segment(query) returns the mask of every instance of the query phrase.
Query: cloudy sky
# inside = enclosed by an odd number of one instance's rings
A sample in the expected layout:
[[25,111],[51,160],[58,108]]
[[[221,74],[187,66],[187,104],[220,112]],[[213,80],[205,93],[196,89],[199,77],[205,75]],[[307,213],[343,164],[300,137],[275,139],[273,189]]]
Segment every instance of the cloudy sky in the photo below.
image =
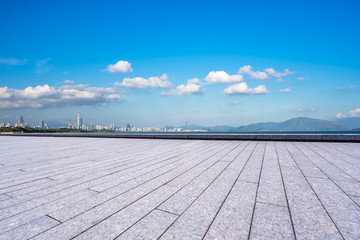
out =
[[128,122],[140,127],[174,125],[183,125],[185,121],[207,126],[218,125],[231,125],[236,126],[257,122],[286,120],[290,118],[302,116],[331,120],[341,118],[360,116],[360,18],[358,1],[177,1],[102,1],[97,3],[86,1],[0,1],[0,122],[14,120],[21,114],[27,122],[36,124],[41,120],[66,122],[70,120],[74,121],[78,111],[84,117],[84,123],[124,126]]

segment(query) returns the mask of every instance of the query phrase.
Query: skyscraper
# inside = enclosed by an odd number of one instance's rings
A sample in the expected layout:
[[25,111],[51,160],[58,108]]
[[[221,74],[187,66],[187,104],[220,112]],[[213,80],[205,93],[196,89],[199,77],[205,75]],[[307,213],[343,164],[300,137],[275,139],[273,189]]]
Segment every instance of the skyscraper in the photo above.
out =
[[40,124],[39,127],[43,129],[45,128],[45,125],[44,120],[40,120]]
[[77,128],[80,129],[81,129],[82,125],[82,118],[80,118],[80,115],[78,111],[77,122]]

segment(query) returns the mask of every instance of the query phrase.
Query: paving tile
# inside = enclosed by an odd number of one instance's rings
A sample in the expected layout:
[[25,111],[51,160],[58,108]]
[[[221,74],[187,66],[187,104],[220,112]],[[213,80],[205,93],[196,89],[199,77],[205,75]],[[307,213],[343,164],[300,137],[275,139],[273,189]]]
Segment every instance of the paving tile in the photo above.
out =
[[328,161],[331,164],[335,166],[339,169],[343,171],[350,176],[354,178],[358,181],[360,181],[360,169],[345,160],[349,158],[342,159],[330,153],[323,148],[324,147],[319,147],[313,144],[309,143],[303,143],[303,145],[304,145],[310,149],[315,152],[324,159]]
[[40,206],[31,209],[27,209],[27,211],[17,211],[13,212],[9,211],[8,214],[9,217],[5,218],[0,221],[0,233],[3,233],[17,227],[27,223],[31,221],[47,214],[54,211],[59,208],[66,205],[74,204],[74,203],[90,196],[95,192],[88,190],[86,191],[81,191],[77,193],[60,199]]
[[274,204],[276,205],[287,206],[287,204],[283,185],[279,167],[275,146],[273,142],[267,142],[265,150],[263,165],[261,175],[257,197],[257,201],[265,203]]
[[125,231],[135,223],[146,215],[153,210],[162,202],[167,198],[177,191],[176,187],[167,186],[163,186],[141,199],[132,204],[119,212],[116,213],[105,220],[94,226],[88,230],[73,239],[81,240],[80,239],[86,240],[90,239],[94,240],[96,239],[100,240],[113,239],[115,238]]
[[254,217],[251,229],[250,235],[250,239],[262,239],[266,240],[271,239],[296,239],[292,229],[289,213],[287,207],[279,206],[270,204],[266,204],[257,202],[254,214]]
[[0,201],[3,201],[11,198],[11,197],[5,194],[0,194]]
[[330,163],[321,157],[319,155],[302,144],[297,144],[296,146],[320,169],[326,174],[328,178],[329,178],[333,181],[344,191],[349,195],[360,196],[360,182],[355,179],[346,173]]
[[127,240],[131,239],[135,240],[152,239],[158,239],[159,236],[176,220],[178,216],[168,213],[161,211],[155,209],[130,228],[118,237],[117,236],[116,240]]
[[216,215],[231,189],[241,171],[246,163],[256,144],[255,142],[246,148],[231,164],[200,196],[175,222],[161,237],[160,239],[202,239],[206,233],[206,232],[212,221]]
[[[342,239],[342,237],[326,211],[317,197],[310,185],[302,174],[298,167],[285,163],[293,161],[289,153],[286,154],[286,151],[278,151],[279,155],[278,155],[285,187],[286,191],[294,227],[297,239]],[[285,149],[282,143],[277,143],[276,145],[277,149]]]
[[257,187],[257,184],[239,181],[237,181],[209,229],[204,239],[248,239],[248,238],[255,199]]
[[247,164],[246,165],[239,178],[239,180],[255,183],[258,183],[261,167],[263,161],[263,157],[265,148],[265,142],[259,142],[256,147]]
[[327,176],[310,160],[297,148],[295,147],[293,143],[290,143],[286,142],[284,144],[287,149],[292,156],[296,163],[303,172],[306,177],[308,177],[327,178]]
[[67,138],[0,136],[0,239],[159,239],[245,239],[333,239],[359,239],[360,219],[359,215],[360,197],[359,173],[360,165],[360,143],[327,143],[323,142],[309,143],[300,142],[175,140],[153,139]]
[[360,208],[342,191],[329,179],[323,179],[307,178],[312,186],[323,204],[345,239],[360,239]]
[[30,238],[38,234],[55,226],[59,224],[59,222],[47,216],[43,216],[30,222],[20,226],[7,232],[0,235],[0,240],[21,240]]
[[184,212],[199,195],[216,179],[219,175],[229,164],[229,163],[219,161],[215,164],[209,169],[207,170],[197,178],[187,185],[161,205],[158,208],[158,209],[173,213],[180,215]]

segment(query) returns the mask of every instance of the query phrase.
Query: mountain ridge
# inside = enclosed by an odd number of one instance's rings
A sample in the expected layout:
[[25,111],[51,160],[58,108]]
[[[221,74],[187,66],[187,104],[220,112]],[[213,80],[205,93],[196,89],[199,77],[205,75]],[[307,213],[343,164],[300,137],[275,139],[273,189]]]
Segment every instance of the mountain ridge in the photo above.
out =
[[297,117],[281,122],[266,122],[254,123],[247,125],[236,127],[226,125],[209,127],[202,126],[197,124],[193,124],[186,126],[179,127],[188,130],[207,130],[211,132],[260,132],[283,131],[339,131],[350,131],[356,127],[346,125],[338,122],[326,120],[317,119],[305,117]]

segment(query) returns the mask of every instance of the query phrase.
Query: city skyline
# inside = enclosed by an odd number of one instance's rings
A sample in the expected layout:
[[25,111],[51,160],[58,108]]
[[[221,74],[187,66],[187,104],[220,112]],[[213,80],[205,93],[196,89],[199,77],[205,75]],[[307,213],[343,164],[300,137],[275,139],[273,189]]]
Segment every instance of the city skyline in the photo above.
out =
[[21,115],[31,124],[38,124],[40,120],[66,122],[71,119],[75,123],[74,114],[81,112],[89,123],[106,125],[115,124],[125,127],[128,122],[138,126],[163,127],[167,125],[182,126],[186,121],[206,126],[224,125],[239,126],[253,123],[273,121],[278,122],[301,116],[329,120],[360,116],[360,64],[358,60],[360,36],[360,18],[356,11],[360,4],[354,1],[334,2],[322,1],[316,2],[304,1],[296,6],[280,1],[270,3],[259,1],[249,3],[226,1],[221,4],[217,2],[183,2],[178,4],[165,2],[113,2],[110,9],[106,3],[71,4],[33,3],[23,1],[19,9],[18,3],[4,2],[0,11],[1,36],[6,36],[0,39],[0,122],[6,122]]

